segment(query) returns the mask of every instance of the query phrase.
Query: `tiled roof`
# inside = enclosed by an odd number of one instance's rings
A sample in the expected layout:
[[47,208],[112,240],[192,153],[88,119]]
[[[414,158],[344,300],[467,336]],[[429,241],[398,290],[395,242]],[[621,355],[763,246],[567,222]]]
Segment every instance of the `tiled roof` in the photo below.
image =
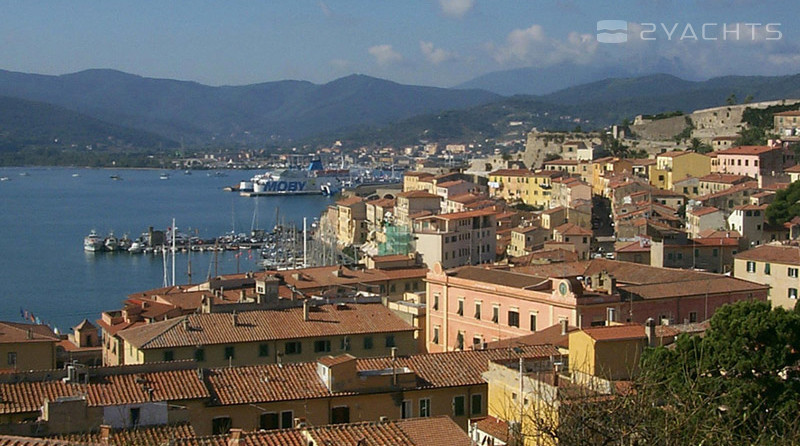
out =
[[553,345],[558,347],[569,348],[569,333],[579,329],[573,326],[567,326],[567,334],[562,334],[562,328],[560,323],[552,326],[528,335],[495,341],[487,344],[487,349],[500,348],[511,348],[522,345]]
[[644,327],[642,325],[634,324],[627,324],[623,325],[616,325],[593,327],[583,329],[583,332],[593,339],[597,341],[622,340],[646,338]]
[[[302,363],[279,365],[275,364],[211,369],[206,379],[213,392],[215,404],[224,405],[253,404],[263,402],[284,401],[327,397],[331,395],[353,395],[352,391],[332,393],[320,380],[316,370],[316,363]],[[521,355],[525,357],[545,357],[559,353],[554,347],[546,345],[523,346],[518,354],[511,349],[499,349],[423,354],[401,357],[393,361],[391,357],[369,358],[356,359],[356,366],[358,371],[389,369],[393,367],[405,367],[416,373],[418,389],[476,385],[484,384],[481,374],[486,371],[490,360],[509,359],[517,358]]]
[[681,151],[670,151],[672,152],[667,152],[661,153],[656,156],[659,158],[673,158],[685,155],[693,152]]
[[491,176],[495,176],[518,177],[530,177],[535,176],[533,172],[527,169],[500,169],[493,172],[491,172],[487,175]]
[[473,210],[469,211],[462,212],[439,214],[430,218],[435,218],[449,220],[455,220],[459,219],[477,217],[495,215],[499,212],[493,209],[484,208],[484,209]]
[[5,435],[0,435],[0,446],[99,446],[99,443],[74,442],[63,440],[51,439]]
[[689,211],[690,214],[696,216],[701,216],[711,214],[717,212],[721,212],[720,210],[714,207],[699,207]]
[[364,202],[364,199],[362,197],[354,196],[353,197],[345,198],[337,201],[336,204],[339,206],[347,207],[360,203]]
[[774,150],[782,150],[782,147],[774,147],[765,145],[763,146],[749,146],[737,146],[715,152],[720,155],[757,155],[768,152]]
[[93,407],[143,403],[150,401],[170,401],[196,399],[209,397],[209,392],[194,369],[156,372],[114,374],[90,378],[88,384],[65,383],[59,379],[40,381],[25,381],[13,383],[0,383],[0,414],[9,413],[39,412],[45,398],[52,400],[62,397],[86,395],[88,406]]
[[789,246],[766,244],[738,253],[735,257],[737,259],[760,261],[796,265],[800,265],[800,247],[796,246]]
[[57,342],[61,339],[46,325],[0,321],[0,343],[28,343],[51,342]]
[[634,241],[630,243],[621,247],[615,249],[615,252],[619,253],[634,252],[651,252],[651,246],[649,242],[644,243],[641,241]]
[[441,183],[437,183],[437,188],[440,187],[446,188],[462,184],[467,183],[466,181],[462,180],[452,180],[454,181],[449,181]]
[[712,173],[710,174],[699,178],[699,181],[706,182],[720,183],[727,184],[737,184],[748,181],[754,180],[748,176],[732,174],[716,173]]
[[410,198],[442,198],[437,195],[424,190],[414,190],[412,191],[408,191],[397,194],[397,197]]
[[[187,438],[191,438],[196,436],[194,429],[189,422],[175,424],[147,426],[134,429],[125,429],[115,430],[111,432],[108,440],[110,445],[127,446],[136,446],[159,445],[166,444],[174,439]],[[67,434],[55,436],[59,440],[76,442],[82,444],[93,443],[98,444],[102,443],[101,433],[97,432],[86,434]]]
[[775,112],[774,116],[800,116],[800,111],[796,110],[789,110],[791,111],[787,111],[776,113]]
[[592,231],[582,228],[576,224],[572,223],[566,223],[555,228],[554,231],[559,233],[563,235],[592,235]]
[[409,172],[405,172],[404,175],[405,176],[418,177],[422,178],[423,177],[434,177],[433,173],[418,171],[413,171]]
[[462,194],[448,197],[448,201],[451,201],[463,204],[471,203],[476,201],[488,199],[485,195],[474,194],[470,193],[466,193]]
[[800,173],[800,164],[796,164],[796,165],[784,169],[784,172],[791,173]]
[[578,165],[579,161],[577,160],[563,159],[558,159],[554,160],[546,161],[542,164],[547,165]]
[[266,275],[275,275],[281,278],[286,284],[305,292],[316,290],[327,287],[366,285],[372,285],[379,284],[398,277],[412,279],[425,277],[427,269],[422,267],[411,267],[387,270],[381,269],[351,269],[334,265],[332,266],[304,268],[281,271],[268,271],[264,273],[257,273],[256,277],[262,277]]
[[562,206],[559,206],[557,207],[545,210],[541,213],[546,214],[551,214],[559,212],[565,211],[566,208]]
[[503,442],[508,443],[509,439],[509,427],[508,423],[504,421],[490,416],[481,418],[471,419],[472,423],[479,430]]
[[448,273],[451,277],[511,287],[518,288],[523,288],[538,285],[546,281],[548,276],[538,277],[528,274],[521,274],[516,272],[484,268],[472,266],[466,266],[454,270]]
[[366,202],[368,206],[369,205],[386,208],[393,207],[395,206],[396,202],[396,200],[392,198],[382,198],[374,200]]
[[[395,315],[390,310],[379,303],[368,304],[323,305],[310,309],[308,322],[303,320],[303,308],[298,307],[278,310],[247,311],[236,314],[237,322],[234,326],[232,314],[218,313],[195,314],[122,331],[117,334],[138,349],[165,348],[288,339],[355,334],[405,332],[415,329]],[[188,320],[188,331],[184,326],[184,319]]]

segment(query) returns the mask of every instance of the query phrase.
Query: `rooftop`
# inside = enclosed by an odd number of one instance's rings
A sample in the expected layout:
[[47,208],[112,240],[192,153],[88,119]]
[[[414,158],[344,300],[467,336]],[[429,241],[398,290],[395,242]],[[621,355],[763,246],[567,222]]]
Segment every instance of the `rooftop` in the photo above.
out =
[[[120,331],[118,335],[131,345],[139,349],[151,349],[288,339],[356,334],[401,332],[415,330],[387,308],[379,303],[369,304],[350,304],[345,305],[322,305],[309,309],[309,321],[304,321],[304,309],[299,307],[276,310],[247,311],[236,314],[236,323],[234,324],[234,315],[225,313],[212,313],[194,314]],[[185,320],[189,327],[184,327]]]
[[758,155],[775,150],[782,150],[782,147],[776,147],[764,145],[765,146],[737,146],[715,152],[720,155]]
[[12,322],[0,321],[0,344],[5,343],[28,343],[51,342],[58,342],[61,338],[53,332],[48,326],[44,325]]
[[759,261],[795,265],[800,265],[800,246],[764,244],[742,252],[737,254],[734,258],[738,259]]
[[437,195],[424,190],[415,190],[413,191],[408,191],[397,194],[397,197],[408,198],[442,198]]
[[554,231],[559,233],[563,235],[579,235],[577,236],[586,235],[590,236],[593,234],[592,231],[583,228],[573,223],[566,223],[555,228],[554,227]]
[[527,169],[499,169],[499,170],[492,172],[487,175],[492,176],[496,176],[517,177],[530,177],[535,176],[533,172]]
[[646,338],[644,327],[642,325],[634,324],[625,324],[621,325],[614,325],[586,328],[581,330],[596,341],[614,341],[634,339]]

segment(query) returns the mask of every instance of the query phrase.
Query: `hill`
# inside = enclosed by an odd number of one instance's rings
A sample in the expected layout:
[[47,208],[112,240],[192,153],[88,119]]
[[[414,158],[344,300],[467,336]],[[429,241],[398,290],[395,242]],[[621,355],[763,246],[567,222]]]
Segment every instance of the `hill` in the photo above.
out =
[[361,75],[353,75],[321,85],[303,81],[282,81],[240,86],[211,87],[194,82],[148,78],[111,70],[88,70],[66,75],[52,76],[0,71],[0,95],[54,104],[105,121],[160,134],[173,139],[204,144],[219,142],[263,143],[269,140],[285,141],[356,125],[383,125],[415,115],[478,105],[498,99],[498,95],[480,90],[455,90],[429,87],[409,86]]
[[54,105],[0,96],[0,152],[11,152],[33,147],[74,147],[83,148],[90,145],[95,148],[163,148],[177,147],[177,143],[161,136],[104,122]]

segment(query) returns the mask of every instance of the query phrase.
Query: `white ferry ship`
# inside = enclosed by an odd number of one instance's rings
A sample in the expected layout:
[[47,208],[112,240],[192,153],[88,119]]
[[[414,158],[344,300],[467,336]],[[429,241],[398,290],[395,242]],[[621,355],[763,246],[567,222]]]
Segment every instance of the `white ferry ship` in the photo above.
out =
[[239,191],[242,196],[291,195],[334,195],[347,185],[350,175],[349,170],[324,170],[321,161],[315,160],[305,169],[288,169],[269,172],[255,176],[248,181],[242,181],[239,185]]

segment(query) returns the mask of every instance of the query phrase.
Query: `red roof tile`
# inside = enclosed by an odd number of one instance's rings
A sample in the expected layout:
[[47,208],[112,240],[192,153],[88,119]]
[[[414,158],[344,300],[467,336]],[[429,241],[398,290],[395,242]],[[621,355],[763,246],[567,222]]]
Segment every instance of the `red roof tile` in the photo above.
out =
[[586,328],[582,331],[596,341],[612,341],[634,339],[646,338],[644,327],[642,325],[634,324],[627,324],[623,325],[615,325]]

